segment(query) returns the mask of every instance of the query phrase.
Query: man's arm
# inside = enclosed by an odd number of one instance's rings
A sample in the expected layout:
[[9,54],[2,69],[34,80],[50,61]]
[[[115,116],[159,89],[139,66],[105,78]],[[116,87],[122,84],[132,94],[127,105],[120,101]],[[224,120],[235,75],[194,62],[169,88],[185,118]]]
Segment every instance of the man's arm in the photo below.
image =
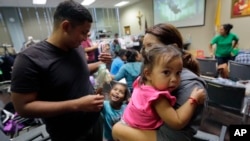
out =
[[103,106],[103,102],[104,98],[102,95],[90,95],[84,96],[80,98],[72,100],[58,101],[53,102],[51,101],[42,101],[38,100],[37,95],[37,93],[20,93],[12,92],[11,96],[15,109],[20,116],[27,117],[51,117],[70,112],[82,111],[91,112],[95,112],[100,111]]

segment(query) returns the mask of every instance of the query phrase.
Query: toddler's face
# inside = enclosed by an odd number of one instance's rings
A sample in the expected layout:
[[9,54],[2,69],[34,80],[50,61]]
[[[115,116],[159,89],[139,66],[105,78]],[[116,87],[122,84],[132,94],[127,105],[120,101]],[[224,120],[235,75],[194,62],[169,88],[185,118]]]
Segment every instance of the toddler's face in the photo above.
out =
[[161,61],[154,65],[152,70],[149,74],[147,78],[148,80],[148,84],[154,87],[155,89],[160,90],[169,90],[170,92],[174,90],[179,86],[180,82],[180,76],[182,69],[182,61],[181,57],[177,57],[179,58],[173,58],[169,63],[165,63],[162,61]]
[[111,90],[110,93],[110,100],[111,102],[122,103],[125,99],[124,100],[125,96],[126,88],[124,85],[120,84],[115,84]]

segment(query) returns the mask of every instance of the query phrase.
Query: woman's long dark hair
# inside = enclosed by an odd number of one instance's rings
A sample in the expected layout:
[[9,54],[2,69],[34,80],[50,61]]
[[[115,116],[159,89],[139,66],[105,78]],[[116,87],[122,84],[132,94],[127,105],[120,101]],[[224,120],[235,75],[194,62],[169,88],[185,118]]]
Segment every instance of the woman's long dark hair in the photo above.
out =
[[200,70],[199,71],[199,66],[197,61],[191,54],[186,51],[183,50],[183,40],[181,35],[177,28],[170,24],[166,23],[160,23],[162,24],[157,24],[151,27],[150,27],[146,30],[146,34],[151,34],[158,38],[159,41],[165,45],[176,44],[182,52],[183,66],[199,76]]

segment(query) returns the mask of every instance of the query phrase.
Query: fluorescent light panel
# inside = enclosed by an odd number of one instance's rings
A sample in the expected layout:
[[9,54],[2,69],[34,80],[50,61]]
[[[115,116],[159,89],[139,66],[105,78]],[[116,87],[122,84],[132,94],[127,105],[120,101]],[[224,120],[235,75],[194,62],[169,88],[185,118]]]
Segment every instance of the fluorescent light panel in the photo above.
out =
[[33,4],[46,4],[47,0],[33,0]]
[[84,1],[80,4],[85,5],[90,5],[94,2],[96,1],[94,0],[82,0]]
[[120,7],[125,5],[129,3],[129,1],[122,1],[114,5],[117,7]]

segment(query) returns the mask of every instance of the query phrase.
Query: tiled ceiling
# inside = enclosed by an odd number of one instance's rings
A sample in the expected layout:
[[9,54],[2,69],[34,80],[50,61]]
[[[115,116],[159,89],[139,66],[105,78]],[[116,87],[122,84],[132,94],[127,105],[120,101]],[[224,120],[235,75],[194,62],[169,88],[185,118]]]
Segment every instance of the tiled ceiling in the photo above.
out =
[[[65,0],[47,0],[47,4],[45,5],[34,5],[32,4],[32,0],[0,0],[0,7],[55,7],[61,2]],[[91,8],[114,8],[114,5],[123,0],[97,0],[91,5],[86,7]],[[143,0],[125,0],[131,2],[127,5],[130,5]],[[80,2],[84,1],[82,0],[76,0],[74,1]]]

